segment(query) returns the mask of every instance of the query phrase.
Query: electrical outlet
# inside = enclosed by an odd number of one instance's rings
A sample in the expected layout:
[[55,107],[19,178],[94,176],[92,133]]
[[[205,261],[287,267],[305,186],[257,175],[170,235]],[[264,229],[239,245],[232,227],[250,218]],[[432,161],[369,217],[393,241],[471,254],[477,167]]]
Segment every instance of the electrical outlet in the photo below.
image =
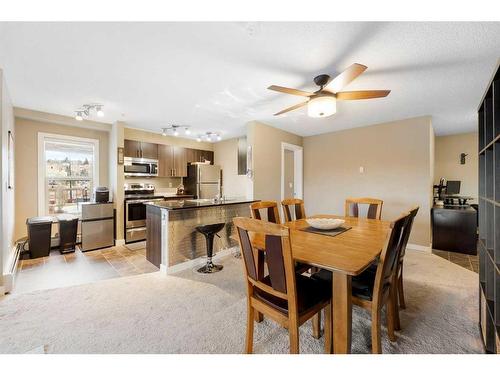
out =
[[172,188],[173,186],[172,182],[169,182],[169,188]]
[[364,172],[364,168],[365,167],[361,166],[359,168],[359,173],[363,174]]

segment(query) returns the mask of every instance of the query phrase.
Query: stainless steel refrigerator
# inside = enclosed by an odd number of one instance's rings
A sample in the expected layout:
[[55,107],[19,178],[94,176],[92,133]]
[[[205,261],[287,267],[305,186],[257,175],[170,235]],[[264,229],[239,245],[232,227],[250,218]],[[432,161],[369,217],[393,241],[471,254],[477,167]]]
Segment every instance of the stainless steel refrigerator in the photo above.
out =
[[219,166],[206,164],[192,164],[188,166],[188,175],[185,180],[184,185],[188,194],[193,194],[196,199],[212,199],[221,194],[221,170]]

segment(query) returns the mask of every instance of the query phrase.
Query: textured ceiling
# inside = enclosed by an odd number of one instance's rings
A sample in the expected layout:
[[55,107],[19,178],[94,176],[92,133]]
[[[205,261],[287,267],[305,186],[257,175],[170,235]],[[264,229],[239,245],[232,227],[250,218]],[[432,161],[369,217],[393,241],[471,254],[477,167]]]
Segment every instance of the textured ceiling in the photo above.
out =
[[[105,122],[123,120],[133,127],[156,131],[171,124],[191,125],[195,133],[218,130],[225,138],[243,134],[246,121],[257,120],[305,136],[416,116],[431,115],[436,134],[450,134],[475,130],[475,111],[500,55],[500,23],[309,23],[0,23],[0,68],[4,69],[9,91],[15,106],[71,116],[83,103],[98,102],[105,104]],[[305,108],[280,117],[272,117],[273,113],[301,101],[300,97],[279,94],[265,89],[271,84],[314,90],[312,78],[319,73],[337,74],[354,62],[368,65],[368,70],[345,89],[392,89],[389,98],[362,101],[339,102],[337,115],[324,119],[312,119],[307,117]]]

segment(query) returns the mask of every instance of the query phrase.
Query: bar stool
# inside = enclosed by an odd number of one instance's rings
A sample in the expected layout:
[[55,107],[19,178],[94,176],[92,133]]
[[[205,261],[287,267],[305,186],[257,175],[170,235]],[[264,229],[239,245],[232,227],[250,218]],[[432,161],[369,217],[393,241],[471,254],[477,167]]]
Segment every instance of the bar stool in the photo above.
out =
[[197,231],[205,236],[206,241],[207,253],[207,263],[202,267],[197,270],[197,272],[202,273],[213,273],[221,271],[224,267],[221,265],[217,265],[212,263],[213,249],[213,245],[214,237],[217,233],[223,229],[226,223],[215,223],[217,224],[212,224],[195,227]]

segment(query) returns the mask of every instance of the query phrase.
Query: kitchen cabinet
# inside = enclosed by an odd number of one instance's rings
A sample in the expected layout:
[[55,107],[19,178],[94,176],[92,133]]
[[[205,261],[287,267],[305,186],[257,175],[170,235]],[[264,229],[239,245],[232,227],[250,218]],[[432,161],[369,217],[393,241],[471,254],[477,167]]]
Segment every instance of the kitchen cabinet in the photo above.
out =
[[210,160],[210,161],[213,166],[214,162],[214,153],[213,151],[201,150],[201,161]]
[[187,156],[186,149],[182,147],[177,146],[163,145],[158,145],[159,155],[159,177],[187,177]]
[[174,167],[173,154],[173,146],[167,145],[158,145],[158,177],[172,177]]
[[140,142],[131,140],[125,140],[124,143],[124,156],[127,157],[139,157],[140,151]]
[[158,159],[158,145],[156,144],[151,143],[147,142],[141,142],[141,157],[143,158],[154,159]]
[[186,149],[186,159],[188,163],[195,162],[202,162],[206,160],[210,160],[212,165],[214,161],[214,155],[213,151],[202,150],[194,149]]
[[187,177],[187,166],[188,160],[187,162],[186,148],[181,147],[177,146],[173,146],[173,160],[174,176],[177,177]]
[[158,145],[153,143],[143,142],[132,140],[124,140],[124,156],[127,157],[143,158],[152,159],[158,159]]

